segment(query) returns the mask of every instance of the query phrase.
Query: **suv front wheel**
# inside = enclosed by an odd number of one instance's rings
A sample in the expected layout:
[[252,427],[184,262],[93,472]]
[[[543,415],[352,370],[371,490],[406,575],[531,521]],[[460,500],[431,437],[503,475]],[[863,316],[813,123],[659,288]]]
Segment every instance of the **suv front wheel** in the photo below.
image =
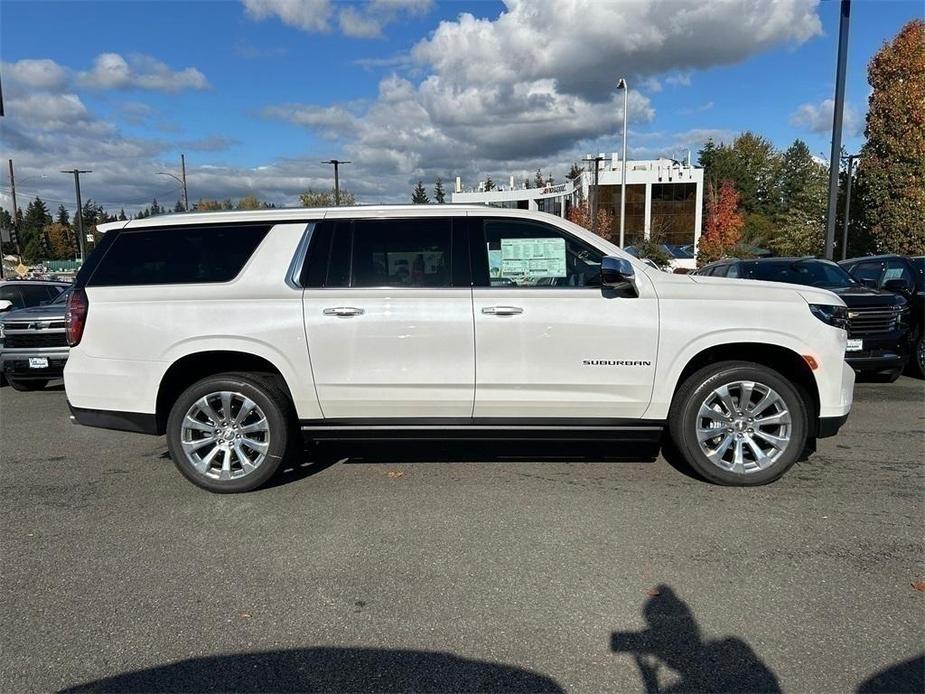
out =
[[796,461],[804,450],[809,430],[807,406],[798,390],[778,372],[757,363],[729,361],[708,366],[689,377],[677,392],[669,419],[669,428],[673,441],[687,462],[706,479],[724,485],[751,486],[769,483],[781,477]]
[[206,378],[194,384],[181,394],[171,409],[167,424],[167,440],[171,457],[182,474],[195,484],[213,492],[226,493],[250,491],[267,481],[294,447],[298,436],[290,402],[270,377],[237,373],[224,373]]

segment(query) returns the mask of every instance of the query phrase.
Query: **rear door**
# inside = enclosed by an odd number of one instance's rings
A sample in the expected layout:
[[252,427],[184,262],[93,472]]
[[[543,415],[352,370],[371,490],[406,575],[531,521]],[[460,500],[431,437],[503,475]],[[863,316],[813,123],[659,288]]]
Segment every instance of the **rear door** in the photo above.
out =
[[309,252],[308,273],[304,281],[304,317],[314,382],[325,419],[396,419],[471,418],[474,393],[474,331],[465,216],[456,220],[444,216],[403,219],[350,219],[326,221],[317,225]]
[[655,370],[658,335],[658,302],[644,273],[638,273],[642,296],[623,294],[600,287],[600,268],[603,252],[552,224],[513,217],[492,218],[473,217],[472,261],[476,354],[475,417],[555,418],[573,420],[589,418],[640,418],[650,401]]

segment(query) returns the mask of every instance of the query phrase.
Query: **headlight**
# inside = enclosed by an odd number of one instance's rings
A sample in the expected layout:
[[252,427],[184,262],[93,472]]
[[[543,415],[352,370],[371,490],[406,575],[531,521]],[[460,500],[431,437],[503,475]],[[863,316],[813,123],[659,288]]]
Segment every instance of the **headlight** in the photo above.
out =
[[823,322],[834,327],[847,330],[848,324],[848,312],[845,306],[810,304],[809,309],[814,316]]

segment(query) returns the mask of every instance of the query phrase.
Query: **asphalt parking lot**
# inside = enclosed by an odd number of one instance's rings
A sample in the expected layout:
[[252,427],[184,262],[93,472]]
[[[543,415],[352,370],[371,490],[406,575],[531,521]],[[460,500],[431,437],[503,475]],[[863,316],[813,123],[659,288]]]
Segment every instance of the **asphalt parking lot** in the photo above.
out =
[[167,458],[163,439],[71,426],[61,386],[37,394],[0,390],[2,545],[0,691],[69,689],[136,691],[248,690],[421,691],[474,690],[530,691],[783,690],[789,691],[922,690],[925,595],[912,585],[925,577],[925,385],[904,377],[895,384],[858,384],[855,409],[840,437],[821,441],[818,453],[774,485],[753,489],[726,489],[695,480],[663,461],[610,461],[607,451],[545,446],[531,449],[453,444],[353,448],[343,445],[314,449],[303,467],[284,473],[274,486],[243,496],[213,496],[185,482]]

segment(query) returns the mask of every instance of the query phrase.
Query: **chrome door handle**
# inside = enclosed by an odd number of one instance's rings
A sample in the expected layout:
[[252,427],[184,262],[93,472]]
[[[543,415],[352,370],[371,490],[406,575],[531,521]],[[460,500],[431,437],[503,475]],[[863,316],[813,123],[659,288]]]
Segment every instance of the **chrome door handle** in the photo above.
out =
[[515,315],[523,313],[523,308],[512,306],[495,306],[493,307],[484,307],[480,310],[483,314],[494,315]]
[[323,309],[323,314],[330,316],[348,317],[360,315],[364,314],[364,309],[355,307],[335,307],[331,308],[327,308]]

